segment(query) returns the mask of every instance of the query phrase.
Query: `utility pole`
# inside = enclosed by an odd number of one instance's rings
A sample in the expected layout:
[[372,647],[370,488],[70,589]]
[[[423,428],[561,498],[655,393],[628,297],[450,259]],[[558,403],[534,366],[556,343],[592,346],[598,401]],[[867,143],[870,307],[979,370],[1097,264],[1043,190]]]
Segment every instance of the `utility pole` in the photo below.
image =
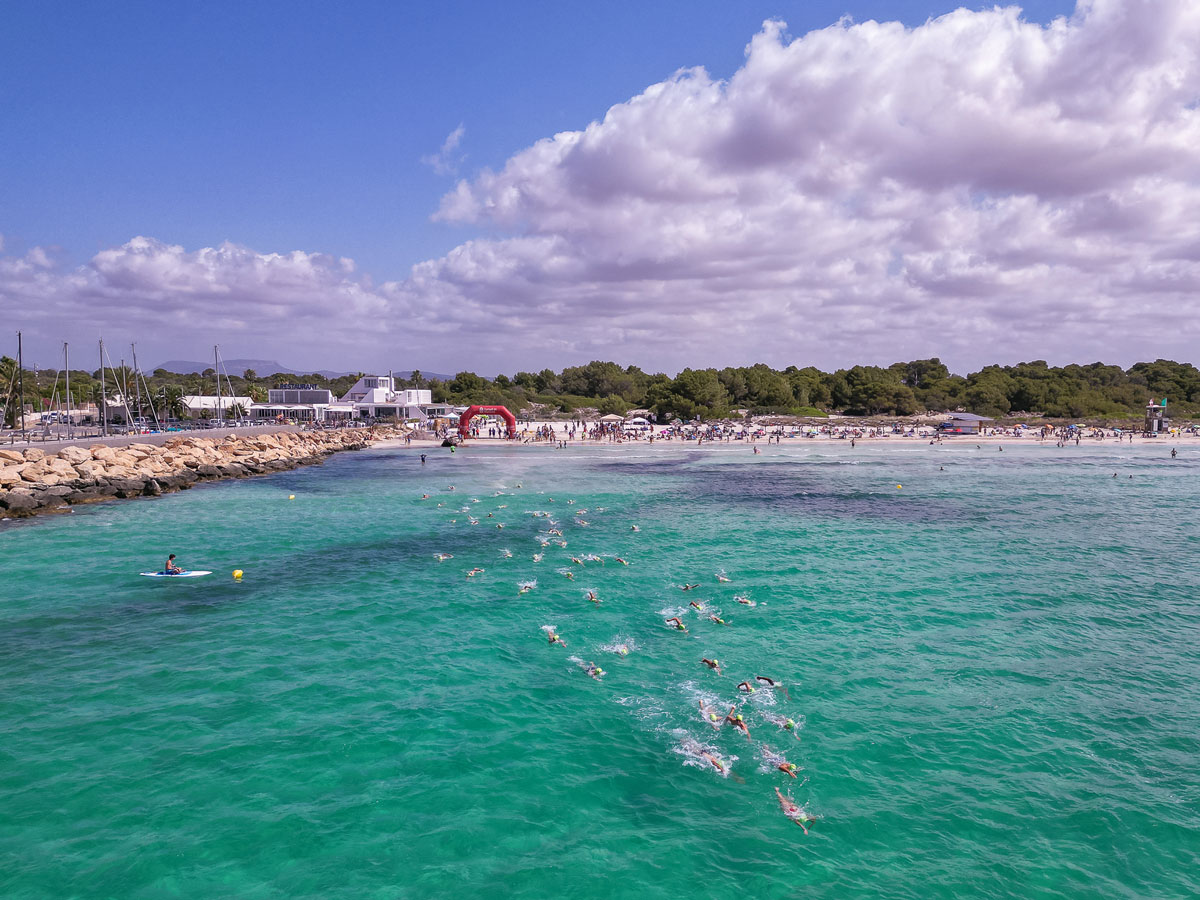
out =
[[107,437],[107,415],[106,392],[106,384],[104,368],[104,351],[102,337],[99,341],[100,363],[101,387],[101,395],[100,399],[101,413],[102,434]]
[[22,440],[28,442],[26,430],[24,405],[23,372],[22,333],[18,330],[18,377],[20,398],[19,403],[19,410],[21,418],[21,426]]

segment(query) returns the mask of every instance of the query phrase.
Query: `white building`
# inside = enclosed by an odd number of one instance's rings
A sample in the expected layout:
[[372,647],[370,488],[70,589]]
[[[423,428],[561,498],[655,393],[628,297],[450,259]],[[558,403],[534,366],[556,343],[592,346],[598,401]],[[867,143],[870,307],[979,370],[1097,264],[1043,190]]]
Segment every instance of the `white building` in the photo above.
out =
[[244,415],[248,415],[253,404],[252,399],[248,396],[185,395],[180,399],[184,418],[194,419],[207,418],[232,418],[230,411],[233,406],[240,406]]
[[335,401],[331,391],[306,384],[283,384],[269,390],[267,403],[255,403],[250,411],[253,419],[267,421],[281,421],[290,420],[300,422],[326,421],[330,417],[327,412]]
[[395,418],[424,421],[429,417],[425,409],[432,406],[432,395],[429,389],[396,389],[393,376],[362,376],[341,399],[341,403],[353,404],[356,418]]
[[342,398],[336,399],[330,390],[307,384],[282,384],[268,391],[268,401],[248,407],[253,418],[264,421],[283,421],[339,423],[355,419],[385,419],[394,418],[424,422],[444,411],[444,406],[433,406],[431,391],[420,389],[396,389],[392,376],[362,376]]

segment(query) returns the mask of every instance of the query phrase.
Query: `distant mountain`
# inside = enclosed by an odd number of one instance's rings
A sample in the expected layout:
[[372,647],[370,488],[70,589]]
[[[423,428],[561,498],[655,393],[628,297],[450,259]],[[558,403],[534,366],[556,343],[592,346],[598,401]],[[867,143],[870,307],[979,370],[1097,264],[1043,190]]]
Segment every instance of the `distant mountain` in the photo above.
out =
[[[298,376],[317,374],[330,379],[356,374],[356,372],[327,370],[300,370],[286,367],[274,360],[250,359],[230,359],[222,361],[225,370],[231,376],[240,377],[245,370],[252,369],[260,378],[279,373]],[[213,367],[212,361],[203,362],[178,360],[172,360],[161,363],[149,371],[160,368],[170,372],[180,374],[198,374]],[[452,376],[422,370],[422,377],[427,380],[453,380]],[[394,372],[396,378],[405,379],[411,377],[412,370]],[[385,374],[380,371],[368,374]]]

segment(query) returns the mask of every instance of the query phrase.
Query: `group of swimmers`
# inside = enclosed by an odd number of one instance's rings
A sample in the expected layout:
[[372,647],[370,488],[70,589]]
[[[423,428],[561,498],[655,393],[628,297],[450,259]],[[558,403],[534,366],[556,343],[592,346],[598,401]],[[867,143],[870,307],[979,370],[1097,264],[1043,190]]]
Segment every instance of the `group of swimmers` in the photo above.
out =
[[[736,702],[725,711],[715,709],[701,700],[699,704],[701,715],[715,730],[727,725],[751,741],[750,727]],[[561,526],[547,512],[534,512],[533,517],[548,519],[547,527],[538,534],[543,550],[533,555],[534,562],[543,562],[546,547],[553,542],[563,549],[567,545]],[[775,793],[784,815],[808,834],[808,827],[815,817],[776,787]],[[790,701],[787,687],[770,676],[757,675],[737,683],[736,690],[747,697],[763,688],[779,691]],[[697,745],[687,754],[723,775],[728,774],[729,768],[717,749]],[[760,746],[762,759],[773,769],[793,779],[797,778],[798,766],[764,744]],[[598,682],[609,673],[594,662],[571,656],[570,660],[589,677]],[[798,725],[793,719],[761,711],[764,720],[798,737]],[[718,611],[711,611],[701,602],[691,599],[687,607],[718,625],[728,625]],[[605,563],[605,558],[594,554],[578,554],[568,557],[572,566],[583,568],[591,562]],[[548,646],[568,647],[554,625],[542,625]],[[664,620],[668,627],[683,633],[688,633],[687,626],[677,614]],[[725,674],[719,659],[703,657],[700,662],[718,675]],[[586,588],[583,597],[593,605],[600,606],[602,601],[596,588]],[[526,594],[537,586],[536,579],[520,582],[518,594]],[[700,583],[686,582],[678,587],[685,593],[700,589]],[[742,595],[732,598],[745,607],[755,607],[754,601]],[[627,643],[606,648],[623,656],[628,655]],[[468,579],[484,574],[485,568],[477,566],[466,571]],[[572,521],[582,528],[588,523],[581,517],[587,511],[579,510]],[[718,584],[728,584],[731,580],[723,571],[715,575]],[[558,570],[570,580],[574,580],[574,571],[569,567]],[[500,558],[509,559],[514,556],[510,550],[500,549]],[[436,557],[440,562],[453,558],[450,553],[438,553]],[[617,556],[611,558],[625,566],[630,565],[627,559]],[[473,524],[479,520],[468,514],[468,520]],[[630,531],[636,533],[641,529],[631,524]],[[421,499],[432,499],[426,493]]]

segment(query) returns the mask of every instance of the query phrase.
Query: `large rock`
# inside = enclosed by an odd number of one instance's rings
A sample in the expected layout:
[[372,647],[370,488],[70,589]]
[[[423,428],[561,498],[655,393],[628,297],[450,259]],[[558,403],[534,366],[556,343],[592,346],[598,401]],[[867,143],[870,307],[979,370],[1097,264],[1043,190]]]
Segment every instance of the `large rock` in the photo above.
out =
[[0,487],[5,487],[22,481],[21,470],[16,466],[0,466]]
[[92,447],[91,454],[94,460],[108,461],[112,460],[118,452],[112,448],[102,445],[97,445]]
[[112,492],[104,488],[92,486],[79,490],[77,490],[65,497],[67,502],[73,504],[94,502],[112,499],[114,495]]
[[47,458],[45,463],[48,470],[61,476],[67,476],[72,478],[76,476],[76,471],[72,463],[64,459],[57,457]]
[[110,478],[108,481],[108,486],[117,497],[126,498],[140,495],[144,491],[145,483],[143,480],[135,478],[114,479]]
[[0,449],[0,465],[6,462],[21,463],[25,463],[24,454],[20,451],[9,449]]
[[58,458],[63,461],[74,466],[84,462],[89,461],[93,458],[90,450],[82,447],[68,447],[59,451]]
[[15,512],[26,511],[32,511],[38,507],[38,501],[28,492],[11,491],[7,493],[0,493],[0,505],[9,510]]
[[29,448],[24,451],[24,459],[28,462],[37,462],[43,460],[46,455],[43,450],[36,448]]

